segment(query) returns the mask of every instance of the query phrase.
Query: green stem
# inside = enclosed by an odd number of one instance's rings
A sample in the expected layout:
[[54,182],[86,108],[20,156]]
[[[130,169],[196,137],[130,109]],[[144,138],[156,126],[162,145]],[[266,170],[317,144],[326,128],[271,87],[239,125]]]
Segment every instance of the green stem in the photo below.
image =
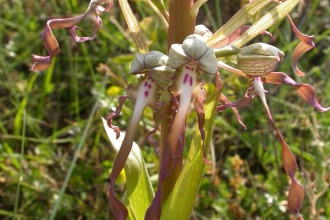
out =
[[168,38],[167,36],[168,44],[168,51],[173,43],[182,43],[185,38],[189,35],[193,34],[194,32],[195,25],[196,21],[195,18],[191,17],[190,14],[190,10],[193,5],[194,1],[195,0],[169,0],[169,21]]
[[[190,16],[190,10],[193,5],[194,0],[169,0],[169,24],[167,40],[168,50],[169,50],[172,44],[178,43],[182,43],[185,38],[189,35],[194,33],[195,26],[196,20]],[[172,121],[173,111],[170,105],[166,105],[163,116],[161,120],[160,154],[159,157],[161,159],[164,151],[164,146],[166,142],[167,137],[171,128]],[[166,199],[172,190],[180,174],[182,169],[182,165],[183,161],[181,157],[169,176],[163,181],[162,188],[162,195],[163,201]],[[160,164],[162,163],[160,160]]]

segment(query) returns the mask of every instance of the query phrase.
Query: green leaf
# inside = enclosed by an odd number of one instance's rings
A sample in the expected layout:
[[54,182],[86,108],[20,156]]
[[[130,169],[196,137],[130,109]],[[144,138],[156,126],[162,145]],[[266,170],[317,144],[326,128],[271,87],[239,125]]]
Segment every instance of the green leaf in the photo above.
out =
[[[209,38],[206,43],[211,46],[222,40],[247,23],[251,18],[254,15],[261,9],[270,2],[272,2],[272,0],[257,0],[250,3],[245,6],[240,10],[224,25]],[[258,34],[260,33],[259,31]]]
[[232,45],[239,47],[243,46],[245,44],[261,33],[269,28],[281,20],[298,4],[300,0],[287,0],[274,8],[267,13],[250,27],[243,35],[233,42],[232,41]]
[[[163,203],[161,219],[167,220],[168,219],[189,219],[194,206],[197,194],[203,177],[205,164],[203,158],[203,153],[202,142],[198,125],[196,125],[193,139],[190,148],[188,156],[185,163],[182,171],[172,192],[166,201]],[[212,93],[206,100],[204,105],[205,111],[205,122],[204,127],[206,136],[205,141],[206,153],[208,150],[212,136],[217,103],[218,98],[222,90],[219,90]]]
[[[129,219],[144,219],[145,212],[150,205],[152,200],[154,197],[154,193],[144,161],[144,160],[139,147],[134,141],[133,146],[131,151],[128,157],[124,168],[126,179],[126,191],[125,195],[123,199],[127,209],[129,210]],[[125,136],[122,132],[117,140],[116,138],[116,133],[112,129],[108,127],[107,122],[104,118],[102,118],[103,124],[110,141],[112,145],[116,152],[118,152],[121,146],[121,144]]]
[[133,38],[137,48],[138,49],[140,53],[144,54],[148,53],[148,48],[146,42],[146,40],[144,34],[141,29],[137,20],[127,0],[120,0],[118,1],[125,18],[127,24],[130,31],[131,37]]

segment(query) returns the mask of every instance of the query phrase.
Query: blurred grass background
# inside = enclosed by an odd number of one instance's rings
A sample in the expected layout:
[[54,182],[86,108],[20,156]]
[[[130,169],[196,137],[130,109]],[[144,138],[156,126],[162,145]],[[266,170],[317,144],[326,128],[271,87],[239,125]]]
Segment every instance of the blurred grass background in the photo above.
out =
[[[40,36],[47,20],[62,17],[70,17],[84,12],[88,5],[88,1],[28,0],[0,0],[0,167],[0,219],[46,219],[50,216],[78,146],[82,144],[75,167],[56,214],[56,219],[112,219],[109,209],[107,197],[108,177],[115,156],[102,127],[100,117],[106,117],[117,105],[118,97],[124,93],[127,84],[137,82],[136,77],[127,74],[136,50],[127,30],[125,21],[116,3],[109,14],[100,14],[104,22],[94,41],[77,44],[71,37],[68,30],[53,30],[62,49],[49,70],[36,73],[31,71],[31,54],[46,55]],[[269,125],[260,102],[256,98],[250,107],[239,110],[243,121],[248,129],[244,130],[238,124],[233,113],[229,110],[217,116],[213,142],[213,165],[208,167],[191,219],[295,219],[286,211],[286,195],[289,183],[281,163],[281,148]],[[330,181],[330,140],[330,113],[318,113],[300,99],[291,87],[266,85],[268,101],[277,125],[297,158],[299,169],[296,175],[306,190],[302,213],[306,219],[330,219],[330,192],[327,188]],[[299,82],[309,83],[314,86],[319,102],[325,106],[330,106],[330,85],[329,81],[330,61],[330,13],[328,0],[309,1],[305,0],[291,14],[299,29],[306,34],[315,36],[316,47],[300,59],[300,68],[306,72],[306,77],[300,78],[296,77],[291,66],[291,55],[298,42],[291,30],[288,22],[284,21],[269,30],[274,37],[260,36],[254,41],[267,42],[285,51],[285,58],[278,68]],[[166,36],[161,21],[144,1],[133,1],[131,5],[147,36],[150,49],[166,52]],[[198,24],[204,24],[214,31],[230,18],[247,0],[209,0],[199,13]],[[144,137],[152,127],[152,110],[147,110],[135,140],[142,148],[151,175],[157,174],[157,157],[154,150],[146,144]],[[243,96],[248,86],[247,81],[222,70],[224,92],[231,101]],[[124,131],[133,105],[128,100],[123,109],[123,114],[114,121]],[[92,28],[88,18],[80,26],[84,28],[83,35],[91,36]],[[194,111],[189,116],[188,127],[193,127],[196,117]],[[188,130],[186,143],[190,143],[192,132]],[[212,79],[205,78],[210,83],[205,88],[212,89]],[[20,177],[20,189],[17,195],[17,185]],[[123,186],[118,186],[118,191],[123,191]]]

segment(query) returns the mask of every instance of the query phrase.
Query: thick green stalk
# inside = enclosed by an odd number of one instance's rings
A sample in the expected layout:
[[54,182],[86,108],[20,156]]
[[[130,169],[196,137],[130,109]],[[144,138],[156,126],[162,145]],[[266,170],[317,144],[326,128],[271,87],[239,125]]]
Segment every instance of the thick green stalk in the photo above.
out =
[[196,23],[195,18],[190,16],[190,10],[194,3],[194,0],[169,0],[169,25],[167,41],[168,39],[168,50],[173,43],[179,43],[181,44],[185,38],[189,35],[194,33],[195,23]]

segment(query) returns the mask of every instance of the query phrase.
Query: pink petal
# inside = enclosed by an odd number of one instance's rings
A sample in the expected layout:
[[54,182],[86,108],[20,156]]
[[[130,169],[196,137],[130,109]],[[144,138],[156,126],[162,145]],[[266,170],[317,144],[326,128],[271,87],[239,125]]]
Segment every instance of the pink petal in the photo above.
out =
[[294,32],[301,42],[298,44],[293,53],[293,65],[297,75],[300,76],[304,76],[305,74],[305,73],[299,70],[297,63],[300,57],[306,52],[311,49],[315,47],[315,45],[313,41],[314,36],[309,36],[301,33],[297,28],[293,22],[289,15],[286,16]]
[[315,91],[313,87],[312,86],[308,84],[298,83],[294,81],[294,80],[284,73],[280,72],[273,72],[263,77],[265,78],[265,83],[274,84],[283,84],[293,86],[296,90],[299,96],[305,101],[309,104],[314,107],[315,110],[322,112],[329,111],[330,107],[326,108],[322,107],[316,99],[315,95]]
[[96,36],[97,31],[101,25],[102,24],[102,20],[101,19],[97,14],[96,19],[96,27],[94,28],[93,35],[92,37],[79,37],[76,32],[77,27],[78,29],[83,30],[83,29],[76,26],[72,27],[70,31],[70,32],[72,36],[75,40],[77,42],[84,42],[90,40],[94,40]]

